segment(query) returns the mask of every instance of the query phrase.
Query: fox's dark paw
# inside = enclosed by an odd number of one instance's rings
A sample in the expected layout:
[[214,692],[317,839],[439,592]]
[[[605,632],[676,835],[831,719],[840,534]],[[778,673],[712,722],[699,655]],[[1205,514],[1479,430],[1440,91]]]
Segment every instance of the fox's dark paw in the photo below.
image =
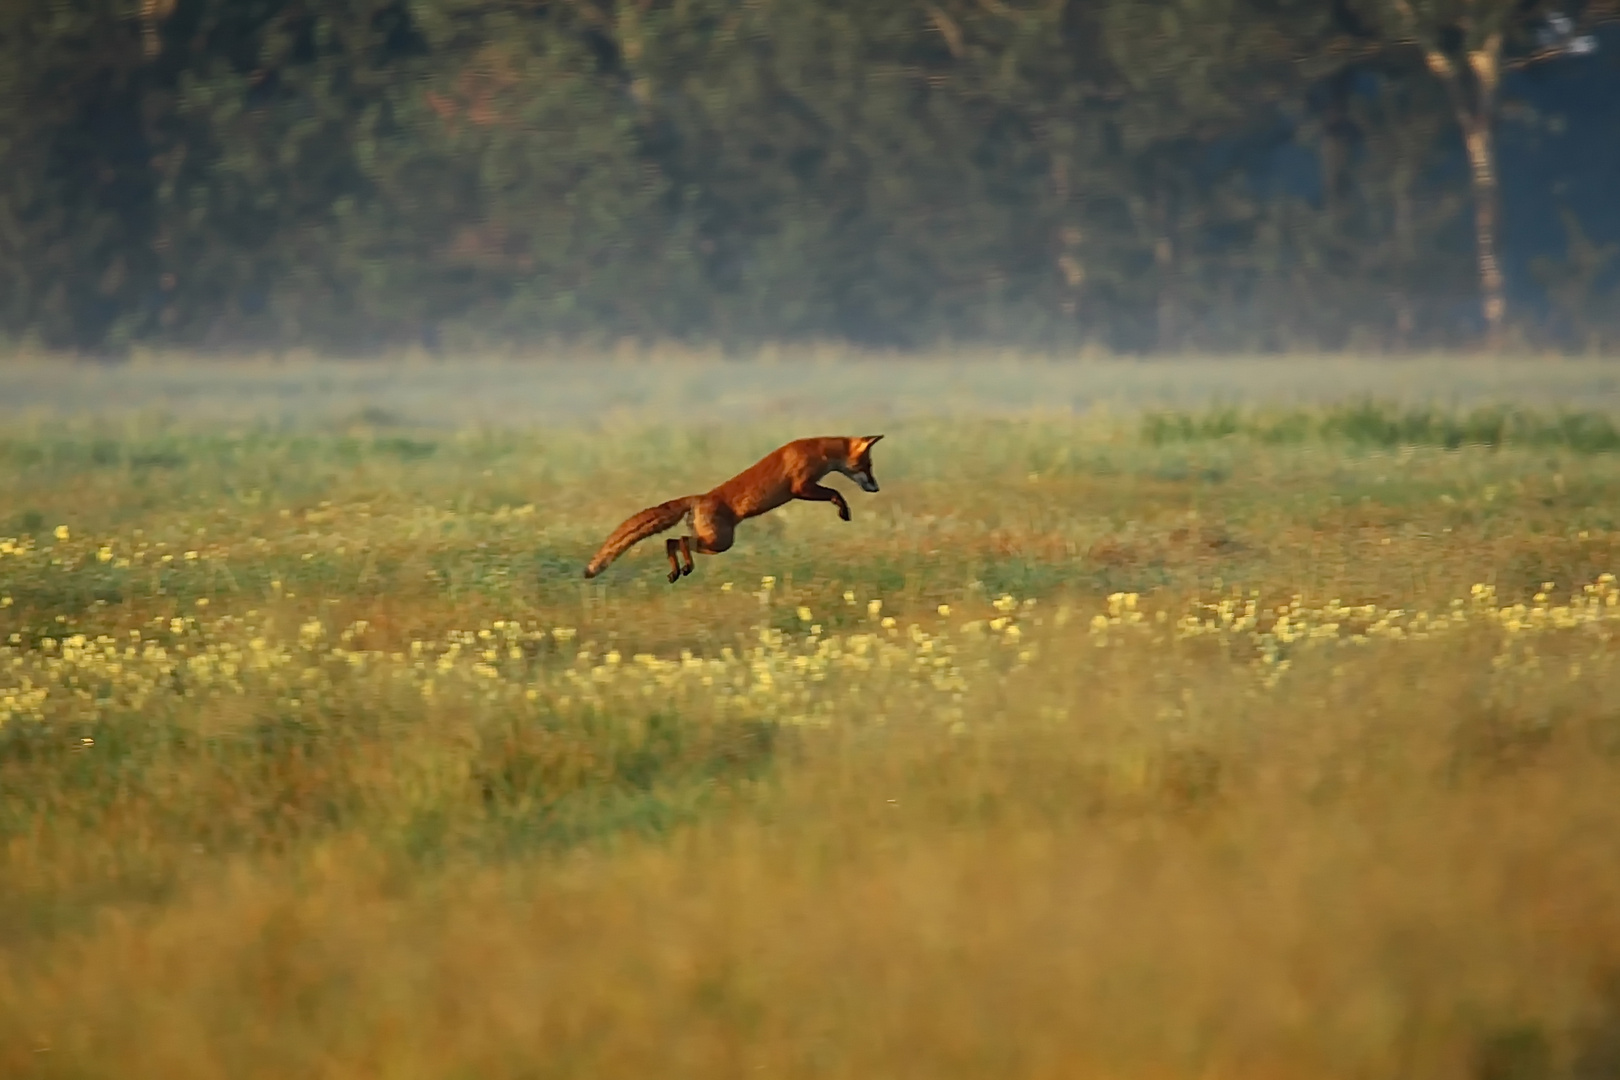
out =
[[840,519],[846,522],[851,521],[851,514],[847,505],[839,505],[839,513]]
[[690,575],[693,571],[693,565],[688,564],[681,567],[681,575],[684,576]]
[[675,583],[682,576],[680,570],[676,569],[670,571],[667,577],[670,583]]

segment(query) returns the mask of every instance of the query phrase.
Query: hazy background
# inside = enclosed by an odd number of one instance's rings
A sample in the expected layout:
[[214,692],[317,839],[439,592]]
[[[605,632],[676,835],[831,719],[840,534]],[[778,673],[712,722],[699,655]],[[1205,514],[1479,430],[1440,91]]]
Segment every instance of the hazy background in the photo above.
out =
[[[344,356],[411,348],[445,356],[637,340],[749,351],[762,343],[825,342],[910,351],[952,344],[1135,352],[1401,350],[1477,345],[1483,335],[1472,189],[1460,132],[1470,116],[1493,136],[1508,317],[1495,345],[1607,350],[1620,338],[1620,37],[1611,3],[1429,0],[655,0],[10,0],[0,21],[0,344],[116,356],[141,348],[227,354],[304,349]],[[1501,72],[1500,94],[1482,94],[1469,58],[1488,53]],[[1452,83],[1435,76],[1425,48],[1462,72]]]
[[768,352],[747,363],[662,351],[638,359],[587,357],[536,362],[458,356],[440,361],[198,363],[182,359],[111,366],[38,362],[0,364],[0,421],[54,429],[65,421],[206,424],[219,422],[290,429],[518,427],[603,427],[628,431],[647,426],[736,424],[808,431],[819,423],[831,431],[907,418],[1086,417],[1106,421],[1111,414],[1134,424],[1143,410],[1208,408],[1212,406],[1307,407],[1366,401],[1451,411],[1503,405],[1537,412],[1620,411],[1620,366],[1598,359],[1526,364],[1522,359],[1428,358],[1420,362],[1312,356],[1063,363],[968,353],[935,353],[924,359],[870,363],[841,349],[825,348]]

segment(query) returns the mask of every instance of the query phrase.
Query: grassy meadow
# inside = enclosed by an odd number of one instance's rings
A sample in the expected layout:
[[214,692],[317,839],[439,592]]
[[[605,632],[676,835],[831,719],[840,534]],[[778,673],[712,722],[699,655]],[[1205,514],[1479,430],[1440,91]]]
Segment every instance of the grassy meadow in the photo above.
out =
[[[839,365],[694,365],[467,372],[402,369],[0,370],[0,668],[0,1077],[144,1078],[965,1077],[1600,1079],[1620,1073],[1620,383],[1601,365],[1121,365]],[[579,569],[610,528],[641,506],[712,486],[792,436],[879,431],[877,495],[848,490],[854,521],[803,503],[740,527],[736,547],[673,586],[657,540],[585,583]]]

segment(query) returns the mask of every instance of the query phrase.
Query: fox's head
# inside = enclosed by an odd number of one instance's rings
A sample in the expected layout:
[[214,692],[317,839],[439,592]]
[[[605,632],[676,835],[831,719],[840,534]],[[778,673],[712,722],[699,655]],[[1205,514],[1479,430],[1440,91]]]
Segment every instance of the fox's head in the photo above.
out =
[[855,437],[848,439],[848,453],[844,463],[837,469],[858,484],[866,492],[879,492],[879,486],[873,474],[870,454],[872,446],[884,436],[875,434],[874,436]]

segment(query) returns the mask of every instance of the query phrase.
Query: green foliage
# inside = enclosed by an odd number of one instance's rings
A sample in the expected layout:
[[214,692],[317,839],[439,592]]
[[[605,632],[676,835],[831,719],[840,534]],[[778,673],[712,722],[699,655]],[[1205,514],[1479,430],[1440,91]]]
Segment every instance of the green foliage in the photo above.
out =
[[[0,17],[0,338],[112,354],[138,345],[249,349],[306,346],[351,354],[407,345],[466,348],[554,340],[709,339],[729,343],[833,338],[906,348],[951,339],[1138,349],[1408,346],[1447,341],[1455,305],[1472,292],[1463,180],[1436,168],[1455,135],[1443,90],[1379,28],[1381,11],[1247,0],[1075,3],[672,0],[513,4],[490,0],[262,0],[17,0]],[[1559,316],[1578,320],[1580,340],[1605,340],[1614,307],[1592,298],[1602,250],[1583,277],[1558,293]],[[1322,190],[1268,188],[1255,181],[1283,150],[1318,161]],[[1355,92],[1355,78],[1376,73],[1378,94]]]
[[1620,449],[1620,430],[1609,415],[1600,412],[1568,411],[1551,415],[1523,409],[1484,407],[1461,413],[1429,407],[1403,407],[1371,401],[1307,411],[1259,412],[1227,407],[1198,412],[1152,412],[1142,418],[1142,437],[1153,446],[1240,437],[1266,444],[1296,444],[1311,441],[1334,441],[1381,448],[1428,446],[1455,450],[1464,446],[1554,448],[1582,454],[1609,453]]

